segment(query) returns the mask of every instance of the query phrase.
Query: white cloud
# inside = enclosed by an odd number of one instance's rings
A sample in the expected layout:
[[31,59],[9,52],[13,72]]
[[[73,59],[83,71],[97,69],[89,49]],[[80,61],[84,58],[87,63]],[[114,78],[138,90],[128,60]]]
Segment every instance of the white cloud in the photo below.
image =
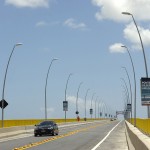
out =
[[[53,108],[49,108],[51,107],[47,108],[47,117],[50,118],[52,117],[56,110]],[[45,113],[45,108],[41,107],[40,109],[43,114]]]
[[[85,100],[81,99],[83,98],[78,98],[78,104],[80,111],[81,109],[84,110],[85,106]],[[69,101],[71,104],[76,105],[76,97],[74,96],[67,96],[68,103]],[[88,101],[87,99],[86,104],[87,109],[89,109],[91,105],[91,101],[89,99]]]
[[150,0],[91,0],[93,4],[100,8],[100,9],[95,15],[97,19],[98,20],[107,19],[117,21],[125,21],[131,19],[131,17],[127,16],[126,16],[120,13],[124,12],[129,12],[133,14],[137,21],[138,20],[150,20]]
[[[123,32],[124,36],[124,38],[128,40],[131,44],[131,46],[130,46],[132,50],[142,50],[140,39],[136,28],[134,23],[131,23],[127,25]],[[150,46],[150,30],[148,29],[143,28],[143,27],[138,26],[139,32],[140,32],[140,36],[141,36],[144,47],[149,46]],[[126,50],[119,47],[124,44],[118,43],[116,43],[114,44],[109,47],[109,51],[112,53],[124,53],[125,51]]]
[[53,108],[47,108],[47,112],[50,113],[52,113],[56,110]]
[[[129,24],[128,24],[124,30],[124,37],[131,42],[132,46],[132,48],[141,49],[141,45],[139,36],[136,28],[134,24],[135,23],[131,23]],[[145,45],[143,46],[150,46],[150,31],[149,29],[145,29],[142,27],[138,26],[139,31],[142,39],[143,44]]]
[[[47,112],[50,113],[52,113],[56,110],[53,108],[47,108]],[[45,108],[42,107],[40,108],[41,112],[45,112]]]
[[[101,20],[105,19],[110,20],[121,22],[128,21],[132,21],[132,23],[128,24],[124,30],[124,38],[131,42],[131,48],[134,49],[140,49],[141,51],[141,45],[139,36],[136,28],[133,22],[133,21],[132,17],[127,15],[123,15],[122,12],[127,12],[132,13],[136,21],[150,21],[150,0],[118,0],[91,0],[93,4],[99,7],[99,11],[95,14],[97,20]],[[138,26],[142,40],[144,46],[150,46],[150,30],[140,26]],[[123,52],[118,49],[114,48],[117,45],[115,44],[111,46],[110,47],[110,52]]]
[[67,19],[64,23],[64,25],[69,27],[73,29],[86,29],[86,24],[81,22],[82,23],[78,23],[74,20],[76,19],[71,18]]
[[37,23],[36,24],[37,27],[47,26],[49,24],[44,21],[41,21]]
[[121,43],[116,43],[114,44],[109,47],[109,51],[112,53],[125,53],[127,51],[125,49],[120,46],[124,45]]
[[5,0],[5,3],[11,5],[18,7],[29,7],[33,8],[40,7],[49,7],[49,0]]
[[49,22],[51,23],[44,21],[40,21],[36,23],[36,27],[40,27],[51,26],[55,26],[60,24],[60,22],[59,21]]

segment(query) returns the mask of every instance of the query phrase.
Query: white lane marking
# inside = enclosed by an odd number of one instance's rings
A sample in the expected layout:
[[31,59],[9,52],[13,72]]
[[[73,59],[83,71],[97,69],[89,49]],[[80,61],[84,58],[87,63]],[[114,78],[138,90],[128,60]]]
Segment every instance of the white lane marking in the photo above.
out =
[[110,134],[122,121],[120,121],[116,126],[112,128],[104,138],[93,148],[90,150],[96,150],[107,138]]

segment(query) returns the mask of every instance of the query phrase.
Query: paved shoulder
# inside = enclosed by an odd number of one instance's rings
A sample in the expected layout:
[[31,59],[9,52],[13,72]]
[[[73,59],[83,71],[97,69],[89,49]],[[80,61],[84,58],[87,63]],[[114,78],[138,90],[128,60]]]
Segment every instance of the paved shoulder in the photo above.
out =
[[119,126],[116,126],[116,127],[108,136],[99,146],[99,147],[96,148],[96,150],[128,150],[128,147],[126,137],[125,128],[125,124],[123,120],[122,122],[117,125]]

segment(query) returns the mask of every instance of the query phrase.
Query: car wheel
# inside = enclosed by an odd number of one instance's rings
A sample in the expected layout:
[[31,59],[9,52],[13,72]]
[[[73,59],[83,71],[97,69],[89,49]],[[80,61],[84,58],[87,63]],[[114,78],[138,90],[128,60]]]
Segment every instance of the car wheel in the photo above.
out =
[[58,135],[58,132],[55,134]]
[[52,133],[52,136],[56,135],[55,134],[54,130]]
[[37,137],[37,134],[34,134],[35,137]]

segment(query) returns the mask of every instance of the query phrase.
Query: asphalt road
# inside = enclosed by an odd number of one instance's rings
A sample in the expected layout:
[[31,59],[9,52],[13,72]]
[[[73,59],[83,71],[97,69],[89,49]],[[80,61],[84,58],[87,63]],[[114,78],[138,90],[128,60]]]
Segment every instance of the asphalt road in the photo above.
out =
[[[22,150],[26,149],[33,150],[92,150],[100,141],[104,139],[109,132],[120,122],[118,121],[98,121],[96,122],[73,126],[64,126],[59,128],[59,135],[55,136],[48,136],[34,137],[33,132],[9,138],[3,139],[0,140],[0,150]],[[106,145],[105,146],[105,141],[102,146],[105,147],[109,150],[109,148],[112,149]]]

